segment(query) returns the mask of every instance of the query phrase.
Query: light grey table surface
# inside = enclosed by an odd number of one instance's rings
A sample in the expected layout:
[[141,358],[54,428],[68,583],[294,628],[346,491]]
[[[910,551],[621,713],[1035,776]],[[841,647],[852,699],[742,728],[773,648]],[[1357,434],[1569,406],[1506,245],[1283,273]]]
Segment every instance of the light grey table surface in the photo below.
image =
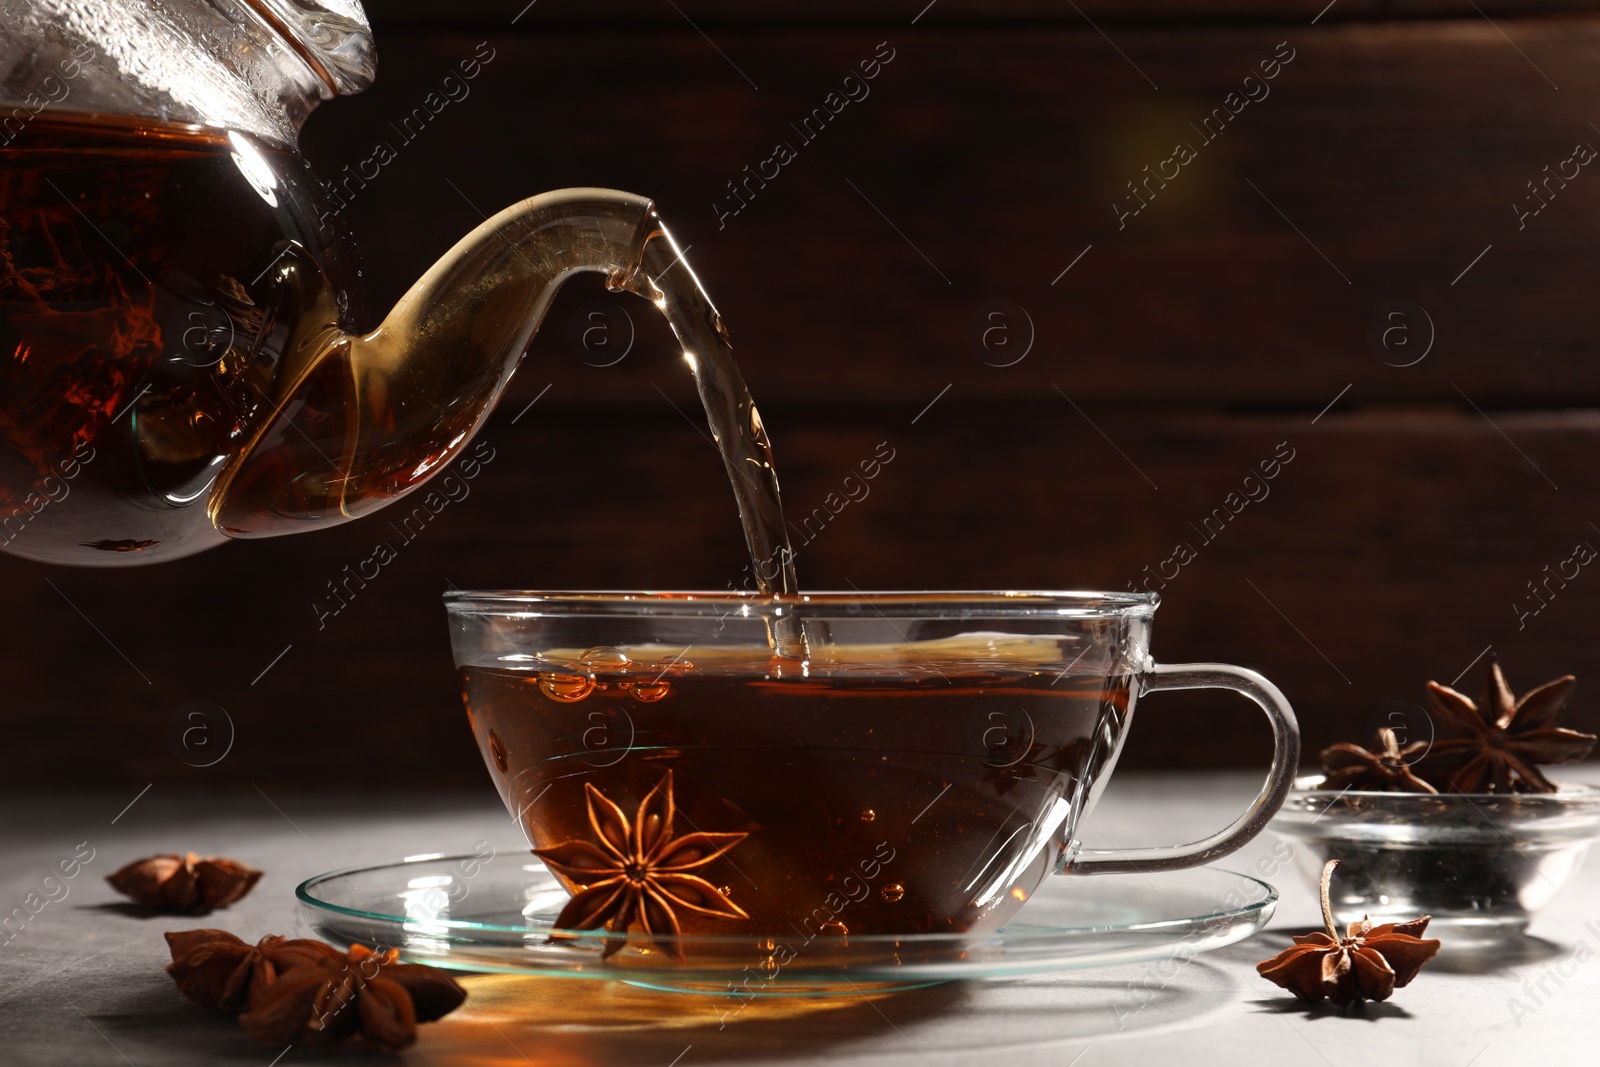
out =
[[[871,999],[755,1001],[724,1026],[725,999],[645,992],[615,983],[488,976],[468,978],[468,1005],[442,1022],[426,1026],[404,1061],[420,1065],[622,1064],[643,1067],[820,1062],[914,1067],[998,1060],[1010,1065],[1186,1064],[1435,1065],[1439,1067],[1600,1063],[1600,856],[1593,855],[1520,947],[1490,962],[1437,960],[1392,1000],[1354,1017],[1305,1008],[1254,974],[1253,964],[1284,947],[1289,933],[1319,924],[1313,894],[1293,868],[1272,876],[1283,897],[1267,932],[1182,965],[1139,964],[1004,981],[953,984]],[[0,947],[0,1064],[137,1065],[241,1064],[268,1067],[279,1051],[256,1048],[229,1020],[191,1007],[164,974],[162,930],[215,925],[252,938],[268,932],[303,933],[292,895],[296,883],[320,871],[426,852],[468,852],[481,839],[513,850],[519,839],[491,792],[418,801],[391,796],[243,795],[196,800],[153,790],[128,807],[130,796],[45,796],[0,802],[0,913],[9,913],[84,841],[95,851],[92,861]],[[1196,838],[1222,825],[1255,789],[1249,777],[1233,774],[1123,775],[1112,783],[1084,838],[1089,846],[1151,844]],[[247,899],[206,919],[139,918],[118,905],[103,876],[133,857],[182,850],[233,855],[269,872]],[[294,1049],[280,1063],[394,1061],[377,1052],[316,1053]],[[1218,865],[1242,871],[1268,855],[1274,842],[1265,838]],[[1588,767],[1568,778],[1600,779]]]

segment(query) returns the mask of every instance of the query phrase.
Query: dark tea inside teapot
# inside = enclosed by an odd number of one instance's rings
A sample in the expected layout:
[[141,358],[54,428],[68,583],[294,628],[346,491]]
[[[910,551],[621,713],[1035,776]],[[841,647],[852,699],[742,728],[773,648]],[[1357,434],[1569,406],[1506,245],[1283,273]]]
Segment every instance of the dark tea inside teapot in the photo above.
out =
[[[323,202],[318,182],[296,154],[243,134],[120,119],[46,114],[35,119],[3,149],[0,188],[0,535],[12,552],[62,562],[98,562],[97,557],[136,554],[149,560],[187,554],[224,539],[207,515],[208,498],[224,467],[273,405],[274,379],[295,347],[352,316],[353,268],[343,235],[317,222]],[[285,284],[298,267],[307,282]]]

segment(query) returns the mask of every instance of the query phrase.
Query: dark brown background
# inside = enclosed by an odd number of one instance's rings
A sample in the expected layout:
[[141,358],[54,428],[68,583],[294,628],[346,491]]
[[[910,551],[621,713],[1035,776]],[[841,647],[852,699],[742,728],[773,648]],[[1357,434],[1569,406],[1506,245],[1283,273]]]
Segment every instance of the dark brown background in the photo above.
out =
[[[1257,667],[1281,684],[1301,714],[1308,750],[1363,733],[1384,701],[1419,701],[1425,679],[1452,680],[1492,644],[1520,690],[1568,670],[1588,681],[1600,665],[1588,625],[1600,596],[1600,572],[1589,566],[1520,630],[1512,604],[1580,542],[1600,546],[1600,364],[1594,357],[1600,175],[1587,168],[1520,232],[1511,205],[1579,142],[1600,146],[1600,3],[1338,2],[1312,25],[1324,2],[1188,1],[975,4],[897,0],[752,5],[724,0],[549,0],[462,4],[371,0],[382,64],[375,88],[313,115],[303,145],[325,178],[361,158],[484,40],[496,50],[466,99],[448,106],[349,207],[375,307],[382,308],[484,214],[548,187],[617,185],[655,197],[723,311],[773,438],[791,511],[807,513],[881,440],[897,452],[876,483],[800,553],[802,582],[820,588],[1121,587],[1163,557],[1285,440],[1297,457],[1165,590],[1155,653],[1167,661],[1221,659]],[[312,605],[343,567],[363,559],[383,532],[362,522],[311,537],[241,544],[171,565],[115,572],[51,569],[4,557],[7,784],[204,785],[478,784],[482,773],[460,710],[438,595],[445,587],[722,587],[740,568],[742,547],[720,462],[701,434],[692,391],[660,326],[629,303],[639,341],[618,367],[587,367],[567,345],[567,320],[600,286],[576,284],[559,302],[487,435],[498,454],[471,489],[320,632]],[[1264,759],[1264,729],[1232,697],[1174,694],[1148,704],[1127,756],[1141,765],[1237,764]],[[1111,207],[1143,166],[1157,161],[1283,40],[1297,58],[1120,233]],[[724,229],[710,205],[883,40],[894,61]],[[224,706],[238,729],[233,751],[214,768],[185,767],[166,741],[170,717],[193,698]],[[1373,312],[1402,298],[1426,308],[1438,339],[1417,366],[1386,366],[1366,341]],[[1020,364],[990,367],[968,346],[968,321],[993,298],[1025,307],[1037,338]],[[1581,685],[1572,722],[1600,728],[1600,697]]]

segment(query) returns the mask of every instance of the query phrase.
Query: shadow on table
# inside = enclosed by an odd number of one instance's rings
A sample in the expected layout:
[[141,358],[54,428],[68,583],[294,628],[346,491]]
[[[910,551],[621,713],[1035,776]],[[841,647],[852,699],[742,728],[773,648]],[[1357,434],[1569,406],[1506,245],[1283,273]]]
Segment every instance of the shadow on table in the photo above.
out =
[[1291,995],[1281,997],[1257,999],[1247,1002],[1257,1007],[1258,1012],[1296,1015],[1305,1020],[1312,1021],[1323,1019],[1363,1019],[1374,1023],[1384,1019],[1409,1019],[1414,1017],[1401,1006],[1389,1001],[1378,1002],[1366,1001],[1353,1002],[1343,1007],[1324,1001],[1313,1004],[1304,1002]]
[[[153,1057],[176,1063],[262,1064],[263,1050],[242,1033],[233,1017],[221,1012],[201,1010],[186,1000],[164,975],[144,975],[126,983],[114,1009],[96,1011],[86,1005],[85,1017],[105,1041],[106,1062],[154,1062]],[[52,1004],[47,996],[40,1004],[41,1016],[70,1024],[77,1017],[63,1004]],[[81,1062],[100,1062],[97,1057],[87,1057]]]
[[145,907],[128,901],[114,901],[101,903],[76,905],[74,910],[144,920],[159,919],[169,923],[174,922],[174,911]]
[[1478,975],[1506,971],[1523,965],[1540,963],[1565,956],[1572,951],[1572,945],[1565,945],[1536,936],[1522,935],[1497,944],[1453,947],[1446,941],[1439,955],[1427,965],[1434,970],[1449,973]]

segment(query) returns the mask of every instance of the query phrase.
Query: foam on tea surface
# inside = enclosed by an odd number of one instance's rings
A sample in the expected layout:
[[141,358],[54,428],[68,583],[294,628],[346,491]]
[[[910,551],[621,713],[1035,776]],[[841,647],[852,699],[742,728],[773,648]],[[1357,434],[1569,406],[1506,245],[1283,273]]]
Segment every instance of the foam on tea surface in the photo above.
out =
[[[1064,635],[971,632],[941,638],[883,643],[812,641],[797,671],[807,676],[845,672],[895,677],[907,674],[962,674],[977,668],[1015,669],[1071,660],[1080,673],[1088,673],[1102,666],[1092,655],[1093,645],[1076,651],[1083,638]],[[595,649],[548,649],[536,656],[512,653],[501,661],[517,669],[588,670],[621,664],[636,672],[656,663],[676,670],[685,655],[700,672],[735,672],[745,675],[766,670],[778,678],[796,673],[796,665],[774,655],[770,644],[729,644],[677,646],[660,643],[642,643]]]

